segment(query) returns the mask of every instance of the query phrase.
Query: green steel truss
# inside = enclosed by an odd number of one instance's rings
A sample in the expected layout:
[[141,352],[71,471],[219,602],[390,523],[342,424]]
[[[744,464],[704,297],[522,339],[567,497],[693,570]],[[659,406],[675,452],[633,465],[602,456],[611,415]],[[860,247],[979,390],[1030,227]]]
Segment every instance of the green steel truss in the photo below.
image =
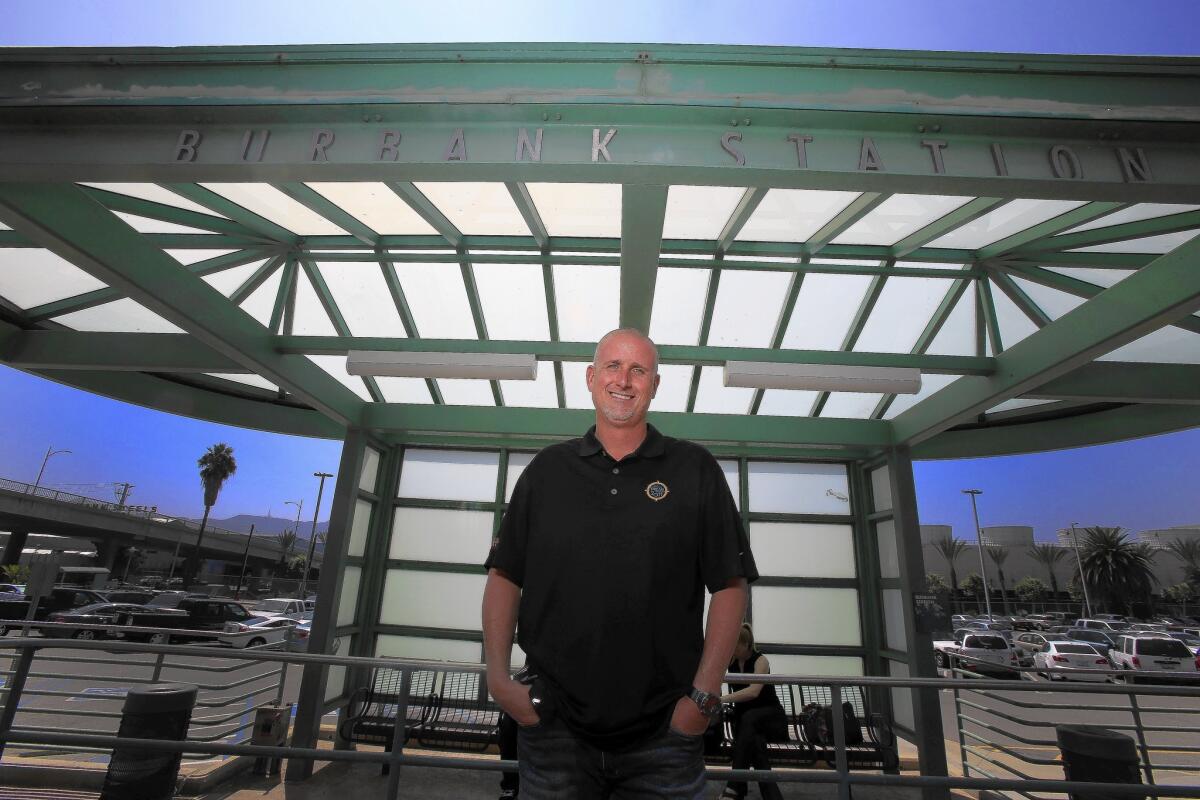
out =
[[[661,345],[662,364],[691,369],[676,408],[657,414],[660,426],[729,454],[851,458],[909,445],[915,457],[945,457],[1069,446],[1200,425],[1200,271],[1200,147],[1200,63],[1186,59],[1073,58],[715,47],[467,46],[0,51],[0,359],[10,365],[120,399],[222,422],[324,437],[358,426],[395,443],[527,447],[579,432],[589,413],[571,404],[573,368],[590,359],[595,340],[571,341],[581,309],[565,296],[563,268],[619,275],[613,322],[651,330],[680,300],[661,286],[691,276],[703,284],[691,337]],[[351,349],[529,353],[550,371],[554,390],[537,408],[517,407],[500,381],[466,404],[449,383],[423,381],[424,401],[396,400],[387,381],[358,380],[328,367]],[[860,407],[823,392],[782,412],[761,389],[714,414],[711,372],[730,360],[916,367],[943,388],[911,398],[880,396]],[[481,270],[535,270],[547,324],[545,338],[507,338]],[[619,191],[602,233],[572,229],[537,187],[557,183],[600,184]],[[398,275],[409,264],[454,277],[470,320],[453,338],[441,334],[436,312]],[[370,270],[395,321],[392,335],[363,334],[363,309],[330,279],[340,270]],[[845,286],[843,324],[828,350],[804,347],[806,299],[821,286]],[[56,255],[91,280],[81,291],[53,292],[28,275]],[[409,219],[404,225],[335,199],[329,184],[347,184]],[[730,312],[734,284],[772,276],[779,293]],[[671,205],[691,187],[728,187],[728,208]],[[763,237],[764,219],[788,201],[800,235]],[[155,325],[96,322],[130,299],[153,315]],[[472,195],[494,193],[512,205],[509,223],[472,211]],[[912,339],[889,343],[871,326],[916,322]],[[729,319],[770,323],[762,339],[745,342]],[[458,183],[465,199],[448,202],[430,184]],[[803,204],[845,193],[819,215]],[[920,318],[905,319],[905,291]]]

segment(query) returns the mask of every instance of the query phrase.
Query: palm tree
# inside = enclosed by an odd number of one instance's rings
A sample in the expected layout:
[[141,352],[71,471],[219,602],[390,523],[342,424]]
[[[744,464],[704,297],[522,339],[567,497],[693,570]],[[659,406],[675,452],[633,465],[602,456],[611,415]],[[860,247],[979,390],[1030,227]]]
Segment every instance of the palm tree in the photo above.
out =
[[1184,563],[1184,580],[1194,586],[1200,585],[1200,540],[1176,538],[1166,544],[1166,549],[1175,555]]
[[956,594],[958,589],[958,583],[956,569],[956,559],[968,549],[965,541],[954,539],[950,534],[932,542],[933,547],[946,561],[948,565],[951,584],[951,588]]
[[1130,613],[1132,603],[1148,596],[1156,580],[1154,575],[1149,548],[1129,541],[1125,532],[1115,527],[1094,526],[1084,529],[1085,541],[1082,554],[1083,572],[1094,599],[1103,599],[1108,607]]
[[284,572],[286,564],[291,553],[295,546],[297,538],[295,530],[286,530],[276,535],[276,539],[280,548],[280,553],[279,566],[277,571],[282,574]]
[[1045,567],[1049,575],[1051,592],[1056,599],[1059,591],[1056,576],[1055,565],[1068,554],[1065,549],[1049,543],[1037,543],[1027,550],[1027,554]]
[[226,480],[236,472],[237,465],[233,453],[233,449],[223,442],[209,447],[207,451],[198,459],[205,508],[196,543],[192,561],[185,573],[185,586],[192,583],[198,571],[201,557],[201,549],[204,533],[211,508],[216,502],[220,491]]
[[1003,607],[1005,615],[1009,615],[1009,604],[1006,589],[1006,580],[1003,567],[1010,553],[1009,547],[1001,545],[990,545],[986,547],[986,551],[989,557],[996,566],[1001,590]]

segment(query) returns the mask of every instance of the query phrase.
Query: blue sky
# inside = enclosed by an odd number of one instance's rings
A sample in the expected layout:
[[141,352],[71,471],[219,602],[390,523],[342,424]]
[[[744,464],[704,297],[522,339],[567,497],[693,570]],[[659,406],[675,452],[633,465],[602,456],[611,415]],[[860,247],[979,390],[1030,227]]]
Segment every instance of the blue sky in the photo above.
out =
[[[215,0],[200,3],[171,0],[5,1],[0,46],[79,46],[491,41],[620,41],[1019,52],[1179,55],[1200,55],[1200,3],[1189,0],[1054,0],[875,2],[660,2],[617,0],[602,2],[344,2]],[[0,393],[7,413],[0,417],[0,476],[32,481],[48,446],[73,450],[50,460],[44,484],[72,484],[85,493],[109,493],[104,484],[126,481],[136,484],[131,503],[155,503],[171,513],[197,515],[202,511],[195,461],[209,445],[222,440],[234,447],[241,466],[213,513],[220,518],[240,513],[292,515],[284,500],[304,498],[309,519],[316,492],[315,470],[335,472],[340,447],[336,442],[296,439],[199,422],[102,399],[0,366]],[[917,464],[916,475],[922,521],[953,524],[960,537],[971,532],[970,507],[959,489],[972,485],[986,490],[979,507],[983,524],[1033,524],[1042,539],[1072,521],[1116,525],[1137,529],[1200,522],[1195,479],[1200,473],[1200,430],[1054,454]]]

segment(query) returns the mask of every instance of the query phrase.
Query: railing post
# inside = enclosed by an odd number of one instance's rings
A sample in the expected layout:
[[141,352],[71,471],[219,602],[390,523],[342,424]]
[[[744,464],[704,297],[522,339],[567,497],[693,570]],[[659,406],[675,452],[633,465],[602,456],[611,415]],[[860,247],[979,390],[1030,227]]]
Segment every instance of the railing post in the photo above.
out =
[[17,665],[10,683],[5,687],[6,697],[3,709],[0,713],[0,759],[2,759],[10,730],[15,717],[35,653],[37,647],[25,645],[17,661]]
[[830,691],[835,753],[835,764],[838,775],[838,794],[839,800],[851,800],[851,791],[848,779],[849,775],[848,761],[846,749],[845,721],[842,708],[842,699],[841,686],[831,683]]
[[153,683],[158,683],[161,679],[161,674],[163,669],[165,658],[165,653],[160,652],[157,653],[151,679]]
[[1144,773],[1148,784],[1155,785],[1153,770],[1150,759],[1150,751],[1147,744],[1139,707],[1136,698],[1136,692],[1127,685],[1128,695],[1130,702],[1132,716],[1136,730]]
[[[957,735],[960,748],[960,759],[961,763],[962,777],[969,777],[969,770],[967,756],[965,733],[964,728],[965,722],[963,718],[961,703],[961,696],[959,688],[956,686],[952,689],[953,695],[956,720]],[[958,675],[952,671],[951,675]]]
[[401,669],[401,679],[399,695],[396,705],[396,720],[394,724],[393,735],[389,755],[390,759],[387,791],[384,796],[388,800],[397,800],[399,791],[401,759],[403,755],[404,740],[406,732],[407,705],[412,675],[412,671],[408,666]]
[[276,694],[275,704],[280,707],[283,703],[288,669],[290,665],[286,662],[280,662],[279,677],[279,682]]

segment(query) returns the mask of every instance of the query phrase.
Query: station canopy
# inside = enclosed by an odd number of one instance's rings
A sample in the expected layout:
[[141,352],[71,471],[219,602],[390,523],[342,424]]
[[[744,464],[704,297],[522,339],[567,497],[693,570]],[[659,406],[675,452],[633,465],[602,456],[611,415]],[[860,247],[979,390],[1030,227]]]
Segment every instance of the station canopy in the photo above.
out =
[[[1085,444],[1200,425],[1200,158],[1197,154],[1200,84],[1194,59],[1100,59],[725,48],[463,46],[449,47],[0,51],[0,354],[6,364],[91,391],[213,421],[336,438],[355,425],[401,444],[534,446],[584,430],[592,409],[583,374],[601,334],[619,326],[640,327],[660,346],[662,385],[652,409],[659,426],[726,452],[861,456],[908,444],[916,457],[983,455]],[[726,386],[730,361],[920,369],[922,385],[914,395]],[[534,355],[535,380],[361,377],[346,371],[353,350]]]

